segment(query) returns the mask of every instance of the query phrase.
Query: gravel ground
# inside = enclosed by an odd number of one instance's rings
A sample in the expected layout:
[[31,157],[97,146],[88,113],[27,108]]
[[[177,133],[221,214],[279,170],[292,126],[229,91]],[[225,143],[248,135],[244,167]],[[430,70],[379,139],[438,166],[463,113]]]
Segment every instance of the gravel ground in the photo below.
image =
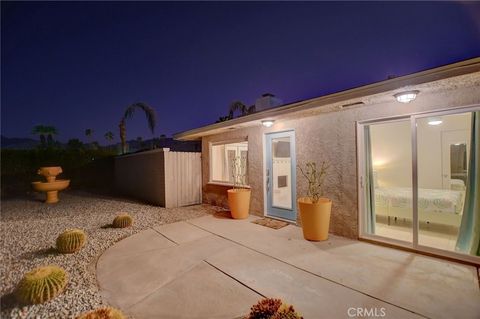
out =
[[[95,265],[98,258],[105,250],[116,242],[149,227],[198,217],[212,212],[212,206],[202,205],[171,209],[147,205],[136,202],[108,197],[100,197],[92,194],[63,192],[60,196],[60,203],[53,205],[46,205],[37,198],[4,200],[1,204],[1,275],[1,318],[73,318],[82,312],[106,305],[98,291],[95,273]],[[23,306],[16,304],[12,292],[24,273],[36,267],[51,264],[55,264],[64,268],[69,274],[69,282],[65,291],[55,299],[42,305]],[[69,228],[81,228],[88,234],[87,242],[80,252],[64,255],[56,253],[53,248],[58,234]],[[134,226],[124,229],[116,229],[105,227],[110,224],[118,212],[128,212],[134,219]]]

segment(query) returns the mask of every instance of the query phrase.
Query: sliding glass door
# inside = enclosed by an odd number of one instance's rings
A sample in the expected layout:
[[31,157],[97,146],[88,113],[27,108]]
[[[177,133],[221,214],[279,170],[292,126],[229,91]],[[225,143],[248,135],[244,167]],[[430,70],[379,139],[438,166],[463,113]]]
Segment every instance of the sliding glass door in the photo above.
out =
[[359,178],[360,228],[361,237],[397,244],[423,251],[430,252],[467,260],[480,261],[480,150],[480,106],[460,109],[411,115],[393,119],[368,121],[359,123],[358,130],[360,180]]
[[369,233],[399,241],[412,243],[413,235],[411,224],[413,218],[412,191],[412,169],[411,160],[412,156],[410,119],[401,119],[364,125],[365,154],[365,187],[365,195],[369,200],[366,206],[365,224]]

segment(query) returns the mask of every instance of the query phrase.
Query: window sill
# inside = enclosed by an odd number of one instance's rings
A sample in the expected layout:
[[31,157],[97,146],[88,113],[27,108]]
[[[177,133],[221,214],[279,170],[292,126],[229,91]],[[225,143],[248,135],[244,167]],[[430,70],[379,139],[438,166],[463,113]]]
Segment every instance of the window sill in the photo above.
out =
[[[233,187],[235,186],[231,183],[221,182],[211,181],[206,184],[210,185],[223,186],[229,187]],[[252,188],[248,185],[244,185],[242,186],[237,187],[240,188],[245,188],[249,189]]]

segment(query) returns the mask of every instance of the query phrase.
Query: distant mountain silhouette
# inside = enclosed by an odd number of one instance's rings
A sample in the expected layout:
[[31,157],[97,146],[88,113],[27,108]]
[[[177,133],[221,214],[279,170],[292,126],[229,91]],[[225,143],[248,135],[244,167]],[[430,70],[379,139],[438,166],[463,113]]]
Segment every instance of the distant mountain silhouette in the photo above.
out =
[[39,141],[29,138],[10,138],[3,135],[1,135],[0,145],[2,149],[31,149],[36,147],[39,145]]

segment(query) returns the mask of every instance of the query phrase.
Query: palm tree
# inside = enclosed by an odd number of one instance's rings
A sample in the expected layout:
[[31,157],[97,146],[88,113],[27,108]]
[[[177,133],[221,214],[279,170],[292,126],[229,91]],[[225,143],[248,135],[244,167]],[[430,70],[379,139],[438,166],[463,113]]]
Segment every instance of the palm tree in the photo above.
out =
[[47,126],[43,127],[45,128],[47,136],[47,143],[49,146],[53,145],[54,141],[53,137],[54,135],[58,135],[58,130],[53,126]]
[[228,114],[229,119],[232,119],[235,111],[239,111],[240,112],[240,116],[243,116],[254,113],[256,110],[255,105],[248,107],[241,101],[238,100],[231,103],[229,109],[229,116]]
[[239,111],[241,114],[241,116],[246,115],[247,109],[246,105],[243,102],[239,101],[235,101],[231,103],[229,109],[229,115],[230,119],[232,119],[235,111]]
[[134,113],[136,109],[140,109],[145,113],[148,125],[153,135],[154,129],[156,125],[156,114],[155,110],[146,103],[138,102],[128,106],[119,124],[120,136],[122,147],[122,153],[126,153],[127,144],[126,143],[126,120],[132,118]]
[[109,142],[111,142],[114,138],[114,133],[110,131],[109,131],[104,134],[104,138]]
[[85,135],[88,139],[89,141],[90,139],[93,134],[93,129],[89,129],[91,128],[85,130]]
[[58,135],[58,133],[57,129],[53,126],[39,125],[35,125],[32,131],[32,134],[37,135],[39,135],[41,146],[44,147],[48,144],[49,146],[53,144],[53,137],[54,135]]
[[39,135],[40,141],[42,147],[45,147],[46,143],[46,136],[45,138],[46,130],[46,126],[42,125],[36,125],[32,130],[32,134],[35,135]]

